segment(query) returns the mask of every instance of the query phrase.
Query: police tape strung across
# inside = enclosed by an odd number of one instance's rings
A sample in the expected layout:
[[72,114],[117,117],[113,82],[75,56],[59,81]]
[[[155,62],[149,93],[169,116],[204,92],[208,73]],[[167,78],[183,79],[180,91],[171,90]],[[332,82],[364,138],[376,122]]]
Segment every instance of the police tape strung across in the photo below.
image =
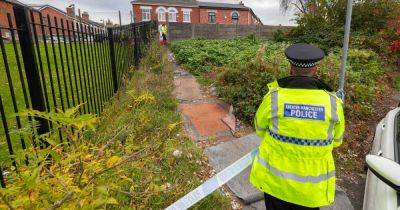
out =
[[284,104],[284,116],[286,117],[297,118],[315,120],[324,121],[325,119],[325,107],[321,106],[317,106],[300,104]]
[[249,153],[211,178],[195,189],[171,205],[165,209],[168,210],[180,210],[189,208],[213,192],[233,178],[244,170],[251,165],[255,157],[258,153],[259,149],[257,147]]

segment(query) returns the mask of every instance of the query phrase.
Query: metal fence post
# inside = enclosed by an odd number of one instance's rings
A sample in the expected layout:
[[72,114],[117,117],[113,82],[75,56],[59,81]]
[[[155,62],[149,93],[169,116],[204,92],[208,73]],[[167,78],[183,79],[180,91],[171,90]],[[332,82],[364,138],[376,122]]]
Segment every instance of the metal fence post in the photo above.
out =
[[[45,112],[46,110],[44,95],[41,83],[41,80],[36,59],[34,48],[33,35],[32,30],[30,26],[29,14],[29,10],[25,7],[18,5],[14,5],[13,8],[16,24],[18,31],[19,42],[21,47],[21,51],[22,57],[24,64],[30,97],[33,109],[38,111]],[[42,118],[35,117],[35,119],[39,124],[37,131],[39,135],[49,132],[49,125],[48,121]],[[46,142],[45,145],[49,145]]]
[[118,81],[117,76],[118,78],[116,63],[116,57],[114,45],[114,41],[113,30],[112,28],[108,28],[109,47],[110,53],[111,69],[112,73],[113,85],[114,93],[116,93],[118,89]]
[[137,25],[135,22],[133,25],[134,41],[134,62],[135,66],[138,66],[139,64],[139,47],[141,46],[138,46],[138,42],[137,37],[138,36],[137,29]]

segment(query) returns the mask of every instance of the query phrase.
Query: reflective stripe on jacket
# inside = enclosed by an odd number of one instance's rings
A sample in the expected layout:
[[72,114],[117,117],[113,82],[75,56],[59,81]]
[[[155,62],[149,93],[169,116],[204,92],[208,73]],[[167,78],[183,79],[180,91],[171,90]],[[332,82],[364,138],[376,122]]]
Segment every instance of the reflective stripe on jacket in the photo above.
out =
[[306,89],[280,88],[277,82],[269,84],[269,90],[256,114],[255,123],[257,135],[263,138],[260,147],[259,155],[254,160],[250,177],[250,182],[260,190],[279,199],[292,203],[308,207],[321,207],[333,203],[335,194],[335,168],[332,153],[333,148],[339,146],[342,142],[345,125],[343,111],[342,102],[335,94],[319,89]]

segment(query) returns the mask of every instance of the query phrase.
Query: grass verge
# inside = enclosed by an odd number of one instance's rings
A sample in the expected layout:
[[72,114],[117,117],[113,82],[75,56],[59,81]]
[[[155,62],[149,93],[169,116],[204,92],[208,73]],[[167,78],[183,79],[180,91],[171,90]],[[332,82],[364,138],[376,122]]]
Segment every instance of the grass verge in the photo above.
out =
[[[3,168],[7,173],[6,179],[7,188],[0,188],[0,209],[161,209],[165,208],[201,184],[201,182],[209,177],[209,171],[206,165],[206,160],[200,148],[192,141],[182,134],[181,118],[177,110],[177,102],[172,94],[173,86],[173,72],[165,51],[155,44],[150,47],[147,56],[143,59],[140,70],[131,72],[129,77],[100,118],[90,115],[77,115],[79,107],[63,112],[42,113],[30,110],[23,116],[32,115],[51,120],[55,131],[59,129],[69,140],[59,144],[56,131],[40,137],[50,145],[44,149],[31,147],[24,151],[18,151],[15,157],[18,170],[14,167]],[[193,209],[229,209],[230,201],[219,192],[215,192],[197,204]],[[27,128],[20,132],[33,141],[33,131]],[[24,164],[28,159],[30,164]]]
[[[113,94],[112,87],[111,71],[109,66],[108,51],[108,42],[99,42],[86,44],[80,43],[57,43],[53,44],[40,42],[39,44],[34,46],[37,62],[37,67],[40,74],[46,107],[50,110],[70,108],[82,103],[87,103],[82,107],[86,107],[93,113],[102,106],[104,102],[110,98]],[[22,55],[20,44],[17,42],[15,46],[11,43],[4,43],[4,50],[0,50],[1,56],[6,58],[0,59],[0,96],[2,100],[8,128],[11,132],[18,129],[17,119],[15,118],[16,112],[23,112],[27,106],[31,107],[30,95]],[[8,145],[6,144],[5,129],[1,122],[0,129],[0,162],[10,162]],[[22,141],[29,147],[30,145],[28,139],[22,139],[17,135],[11,135],[10,139],[13,151],[23,150]],[[20,117],[21,127],[29,125],[29,118]],[[12,92],[14,92],[15,106],[14,106]],[[119,45],[117,45],[118,50],[121,50]]]
[[[156,209],[164,208],[201,184],[201,181],[208,178],[204,165],[206,160],[202,152],[193,141],[182,135],[180,115],[177,111],[177,101],[172,94],[173,88],[173,73],[171,64],[167,61],[167,52],[152,44],[147,57],[142,60],[141,69],[133,73],[132,79],[128,82],[124,90],[121,90],[117,98],[108,110],[104,113],[98,131],[93,138],[104,142],[114,136],[126,145],[127,149],[132,148],[145,148],[155,144],[160,144],[160,147],[156,153],[141,160],[126,168],[132,178],[133,195],[131,200],[125,197],[127,203],[132,202],[137,208]],[[194,207],[196,209],[220,209],[229,208],[229,200],[216,191]]]

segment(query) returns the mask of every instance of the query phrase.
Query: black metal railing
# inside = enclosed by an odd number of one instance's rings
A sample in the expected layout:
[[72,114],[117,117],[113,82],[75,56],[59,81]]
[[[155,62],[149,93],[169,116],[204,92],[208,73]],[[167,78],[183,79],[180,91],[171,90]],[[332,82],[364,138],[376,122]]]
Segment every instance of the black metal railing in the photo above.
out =
[[[33,121],[39,122],[36,132],[40,134],[46,133],[52,129],[52,124],[41,118],[34,119],[30,117],[24,118],[17,115],[21,110],[32,109],[47,112],[67,109],[82,104],[81,113],[101,114],[105,104],[116,92],[122,84],[124,76],[131,66],[138,65],[141,57],[145,52],[146,47],[157,31],[156,22],[145,22],[110,28],[97,27],[74,19],[45,16],[37,11],[21,5],[13,5],[13,12],[7,14],[8,26],[0,26],[0,113],[1,117],[0,136],[0,176],[1,186],[5,187],[3,172],[13,165],[17,166],[12,156],[19,150],[23,150],[31,146],[45,146],[44,142],[28,142],[23,136],[13,135],[11,131],[22,128]],[[64,141],[63,136],[59,134],[60,142]],[[30,164],[28,159],[25,164]]]

